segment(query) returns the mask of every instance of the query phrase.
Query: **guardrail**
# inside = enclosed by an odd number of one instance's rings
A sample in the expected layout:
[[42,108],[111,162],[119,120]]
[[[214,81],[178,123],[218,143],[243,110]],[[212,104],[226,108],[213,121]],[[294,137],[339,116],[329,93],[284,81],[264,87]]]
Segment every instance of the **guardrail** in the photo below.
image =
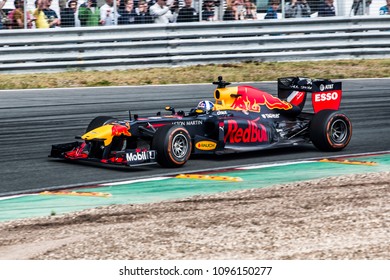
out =
[[109,27],[20,30],[8,30],[0,31],[0,73],[21,72],[47,72],[73,70],[103,70],[194,65],[192,64],[229,63],[244,61],[306,61],[332,59],[379,58],[390,57],[390,17],[380,16],[376,17],[344,17],[254,21],[208,22],[161,25],[157,24]]

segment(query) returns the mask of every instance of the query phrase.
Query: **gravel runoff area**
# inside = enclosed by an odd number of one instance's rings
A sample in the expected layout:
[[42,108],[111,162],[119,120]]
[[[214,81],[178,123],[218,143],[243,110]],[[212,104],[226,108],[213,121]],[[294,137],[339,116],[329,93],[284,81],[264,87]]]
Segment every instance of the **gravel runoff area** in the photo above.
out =
[[135,205],[120,205],[97,208],[64,215],[13,221],[0,223],[0,259],[16,260],[21,259],[106,259],[124,260],[139,259],[264,259],[272,260],[298,259],[363,259],[390,259],[390,172],[343,176],[256,189],[244,190],[158,203]]

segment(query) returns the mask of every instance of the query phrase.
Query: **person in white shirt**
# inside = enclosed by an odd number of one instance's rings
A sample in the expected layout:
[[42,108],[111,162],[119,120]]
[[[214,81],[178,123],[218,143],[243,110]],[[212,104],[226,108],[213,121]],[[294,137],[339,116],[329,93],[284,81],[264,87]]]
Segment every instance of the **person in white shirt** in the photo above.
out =
[[157,23],[164,23],[166,24],[171,22],[175,22],[177,16],[176,12],[172,13],[170,8],[176,8],[175,3],[175,1],[167,5],[166,0],[158,0],[155,4],[150,7],[150,15],[154,17],[154,22]]
[[117,0],[116,4],[116,11],[114,8],[114,1],[112,0],[106,0],[106,3],[100,7],[100,18],[103,26],[108,26],[115,25],[118,19],[119,15],[119,13],[117,11],[119,7],[120,1],[121,0]]

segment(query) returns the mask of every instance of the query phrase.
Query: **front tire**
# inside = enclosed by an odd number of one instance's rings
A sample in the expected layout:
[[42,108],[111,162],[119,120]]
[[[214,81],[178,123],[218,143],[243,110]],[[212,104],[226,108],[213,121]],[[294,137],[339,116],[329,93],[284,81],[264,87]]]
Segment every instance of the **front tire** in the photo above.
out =
[[86,130],[86,134],[87,133],[92,130],[114,121],[117,121],[117,119],[113,117],[109,116],[97,116],[99,117],[95,117],[89,124]]
[[[92,158],[96,158],[100,159],[104,158],[105,154],[104,155],[104,150],[108,151],[111,150],[111,147],[107,149],[107,148],[103,149],[102,146],[102,142],[96,141],[91,141],[88,143],[89,147],[89,157]],[[87,128],[85,133],[87,133],[97,128],[117,120],[116,118],[109,116],[98,116],[93,119],[89,124]],[[115,142],[115,139],[112,141]],[[113,145],[112,143],[111,146]]]
[[152,142],[152,149],[156,150],[157,154],[157,161],[161,166],[166,167],[180,167],[184,165],[188,160],[191,154],[192,148],[192,143],[191,138],[188,132],[184,127],[180,126],[170,126],[165,126],[157,130]]
[[316,114],[313,118],[310,124],[310,138],[313,143],[319,150],[326,151],[339,151],[345,148],[349,144],[352,134],[352,125],[348,117],[344,114],[338,111],[328,110],[323,110]]

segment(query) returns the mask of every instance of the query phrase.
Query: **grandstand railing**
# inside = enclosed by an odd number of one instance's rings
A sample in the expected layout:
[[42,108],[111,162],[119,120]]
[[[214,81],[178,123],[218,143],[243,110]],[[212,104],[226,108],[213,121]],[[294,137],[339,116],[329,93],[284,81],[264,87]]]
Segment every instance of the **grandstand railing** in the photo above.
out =
[[390,17],[383,16],[371,17],[340,17],[252,21],[208,22],[161,25],[157,24],[87,28],[61,28],[57,29],[9,30],[0,31],[0,73],[23,72],[46,72],[76,70],[103,70],[157,67],[184,66],[197,64],[228,63],[247,61],[269,62],[274,61],[310,61],[336,59],[365,59],[390,57]]

